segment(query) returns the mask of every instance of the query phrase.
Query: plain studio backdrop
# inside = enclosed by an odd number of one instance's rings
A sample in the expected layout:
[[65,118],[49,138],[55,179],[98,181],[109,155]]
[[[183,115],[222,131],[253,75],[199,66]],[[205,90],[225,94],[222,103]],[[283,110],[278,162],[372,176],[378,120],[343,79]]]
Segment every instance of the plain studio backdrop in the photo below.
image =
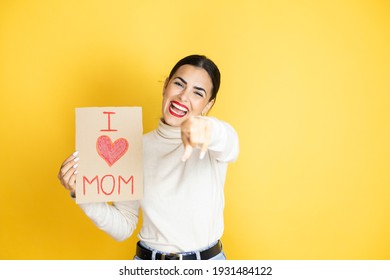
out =
[[222,73],[222,83],[217,101],[210,114],[232,124],[238,132],[241,152],[238,161],[229,166],[225,189],[226,196],[224,244],[228,259],[390,259],[390,253],[390,51],[390,1],[303,1],[272,0],[210,1],[76,1],[22,0],[18,1],[2,1],[0,5],[0,75],[1,168],[0,185],[0,259],[132,259],[139,228],[129,240],[118,243],[96,228],[72,200],[56,178],[61,162],[75,150],[75,108],[101,106],[142,106],[144,133],[157,127],[161,112],[163,82],[176,61],[189,54],[205,54],[215,61]]

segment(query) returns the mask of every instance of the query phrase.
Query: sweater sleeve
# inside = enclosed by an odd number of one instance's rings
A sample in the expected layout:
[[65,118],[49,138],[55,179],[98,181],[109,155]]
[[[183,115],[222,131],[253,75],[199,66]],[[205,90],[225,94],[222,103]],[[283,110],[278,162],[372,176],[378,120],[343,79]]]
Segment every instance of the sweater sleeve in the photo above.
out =
[[212,126],[211,133],[211,141],[209,146],[209,150],[212,155],[219,161],[224,162],[233,162],[237,159],[239,152],[239,143],[238,136],[236,132],[232,126],[227,123],[212,117],[207,117],[211,122]]
[[122,202],[116,202],[111,205],[107,203],[92,203],[80,204],[79,206],[98,228],[102,230],[118,241],[123,241],[131,236],[133,232],[137,226],[139,211],[139,201],[126,201]]

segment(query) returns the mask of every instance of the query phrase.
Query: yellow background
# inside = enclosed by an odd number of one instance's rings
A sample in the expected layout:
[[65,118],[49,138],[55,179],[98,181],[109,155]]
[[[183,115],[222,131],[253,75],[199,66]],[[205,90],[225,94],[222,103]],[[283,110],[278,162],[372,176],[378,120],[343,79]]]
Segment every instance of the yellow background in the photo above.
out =
[[205,54],[216,62],[222,73],[222,83],[217,102],[210,114],[231,123],[239,133],[241,152],[238,162],[230,165],[226,185],[226,226],[223,241],[229,259],[390,259],[390,111],[390,1],[281,1],[209,1],[112,1],[46,0],[24,1],[1,1],[0,8],[1,171],[0,186],[0,259],[128,259],[133,257],[137,235],[122,243],[117,242],[96,228],[72,201],[57,179],[58,169],[63,160],[74,151],[74,108],[85,106],[143,106],[144,133],[154,129],[161,114],[161,93],[164,80],[177,60],[191,53]]

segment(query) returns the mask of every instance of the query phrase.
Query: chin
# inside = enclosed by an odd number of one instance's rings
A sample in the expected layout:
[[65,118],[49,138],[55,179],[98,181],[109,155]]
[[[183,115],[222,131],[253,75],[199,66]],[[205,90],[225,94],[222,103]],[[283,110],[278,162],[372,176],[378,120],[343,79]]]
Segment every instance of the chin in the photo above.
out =
[[181,125],[187,118],[179,119],[175,117],[168,115],[169,116],[164,115],[163,119],[164,123],[170,126],[175,127],[180,127]]

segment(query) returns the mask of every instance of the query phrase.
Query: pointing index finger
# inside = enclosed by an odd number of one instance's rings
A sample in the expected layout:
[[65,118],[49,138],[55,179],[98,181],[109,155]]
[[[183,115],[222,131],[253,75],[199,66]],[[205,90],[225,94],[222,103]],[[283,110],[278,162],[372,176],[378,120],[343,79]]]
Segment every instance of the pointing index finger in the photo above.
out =
[[184,153],[182,159],[183,163],[184,162],[190,157],[192,153],[192,149],[193,149],[187,137],[185,136],[183,136],[182,139],[184,146],[184,150],[185,148]]

